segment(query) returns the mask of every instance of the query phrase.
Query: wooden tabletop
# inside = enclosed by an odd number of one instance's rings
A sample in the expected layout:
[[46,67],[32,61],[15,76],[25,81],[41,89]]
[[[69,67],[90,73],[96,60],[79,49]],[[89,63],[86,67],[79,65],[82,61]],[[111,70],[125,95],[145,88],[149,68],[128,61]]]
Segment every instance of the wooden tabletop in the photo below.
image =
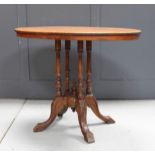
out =
[[42,27],[20,27],[15,29],[17,36],[21,37],[30,38],[51,39],[57,40],[131,40],[138,39],[139,36],[141,32],[141,30],[137,29],[122,28],[106,27],[88,27],[70,26],[46,26]]

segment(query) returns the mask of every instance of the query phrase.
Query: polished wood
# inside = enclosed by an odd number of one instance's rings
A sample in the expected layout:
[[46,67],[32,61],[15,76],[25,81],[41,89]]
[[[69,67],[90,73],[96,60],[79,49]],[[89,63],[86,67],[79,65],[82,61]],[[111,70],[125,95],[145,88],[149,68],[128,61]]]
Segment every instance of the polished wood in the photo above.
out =
[[83,47],[83,41],[78,41],[78,69],[78,99],[76,103],[76,109],[78,116],[78,118],[81,130],[83,134],[85,140],[89,143],[95,142],[94,137],[92,133],[88,128],[87,121],[87,107],[84,96],[83,87],[83,63],[82,59]]
[[61,41],[59,40],[55,40],[55,44],[56,58],[56,96],[61,96],[62,95],[61,88],[61,64],[60,57],[61,45]]
[[[69,62],[70,56],[70,40],[65,40],[65,52],[66,50],[65,55],[65,94],[63,95],[68,96],[70,95],[70,87],[69,89],[70,84],[69,86],[70,80],[70,73],[69,75],[70,70],[70,66]],[[66,112],[68,108],[66,105],[63,110],[59,113],[58,114],[59,117],[62,117],[65,112]]]
[[39,132],[45,130],[55,119],[59,112],[63,110],[64,106],[62,103],[63,103],[63,98],[61,97],[56,97],[56,99],[54,99],[53,103],[51,105],[51,112],[50,116],[47,121],[40,123],[37,124],[33,129],[34,132]]
[[46,26],[38,27],[34,26],[36,27],[24,27],[16,28],[15,30],[19,32],[24,32],[35,33],[39,33],[48,34],[46,33],[55,34],[85,34],[83,35],[88,34],[115,34],[113,33],[120,34],[127,34],[138,33],[142,31],[137,29],[121,28],[105,27],[90,27],[82,26],[84,27],[80,26]]
[[60,112],[64,109],[64,105],[61,103],[63,102],[62,93],[61,86],[62,88],[61,79],[61,63],[60,58],[61,44],[61,40],[55,40],[55,44],[56,60],[56,64],[55,68],[56,72],[56,96],[52,104],[51,105],[51,112],[50,116],[47,121],[40,123],[39,123],[35,126],[33,130],[34,132],[38,132],[43,130],[47,128],[55,119],[56,117],[59,113]]
[[89,27],[65,26],[50,26],[46,27],[20,27],[15,29],[17,36],[21,37],[30,38],[46,39],[63,40],[131,40],[138,39],[139,36],[141,32],[141,30],[137,29],[120,28],[106,27]]
[[85,97],[85,101],[87,105],[88,106],[89,106],[96,116],[100,119],[107,124],[111,124],[115,123],[114,119],[113,119],[109,116],[105,116],[100,113],[96,99],[93,95],[88,95]]
[[92,93],[92,81],[91,77],[92,73],[91,58],[92,43],[92,41],[86,41],[86,45],[87,57],[87,67],[86,65],[87,69],[86,68],[87,73],[86,86],[86,94],[91,95]]
[[[86,142],[91,143],[95,141],[93,134],[88,128],[87,119],[87,106],[92,110],[97,117],[107,124],[111,124],[116,122],[110,116],[106,116],[102,115],[99,109],[96,98],[93,94],[92,79],[92,40],[131,40],[138,39],[141,32],[141,30],[136,29],[118,28],[96,27],[59,27],[51,26],[49,27],[24,27],[15,29],[17,36],[22,37],[29,38],[50,39],[54,39],[55,41],[56,64],[55,68],[56,80],[56,95],[51,105],[51,110],[49,118],[45,122],[39,123],[34,127],[33,131],[36,132],[42,131],[48,127],[54,121],[57,116],[62,117],[65,112],[66,112],[68,108],[71,108],[73,112],[77,111],[78,119],[81,131]],[[72,81],[72,86],[70,85],[71,81],[70,76],[70,58],[71,40],[77,40],[78,62],[78,72],[77,81]],[[65,76],[64,87],[65,85],[64,93],[62,92],[61,71],[61,40],[65,40]],[[83,57],[84,41],[86,41],[86,52],[87,56],[86,69],[86,88],[84,91],[84,87],[83,66]]]
[[69,93],[69,88],[70,74],[70,66],[69,62],[70,56],[70,40],[66,40],[65,43],[65,47],[66,53],[65,58],[66,56],[65,70],[65,95],[69,95],[70,91]]
[[83,64],[82,60],[83,48],[83,41],[79,41],[77,42],[78,46],[78,97],[79,99],[83,99],[84,95],[83,94]]
[[78,118],[81,130],[83,135],[86,142],[91,143],[95,142],[95,140],[93,134],[89,129],[87,123],[87,106],[85,100],[79,99],[78,101],[77,99],[76,105],[76,109],[78,116]]
[[86,45],[87,57],[87,64],[86,69],[87,73],[86,71],[87,75],[85,76],[87,76],[86,83],[86,95],[85,100],[86,104],[90,107],[97,117],[101,119],[103,121],[108,124],[115,123],[115,121],[109,116],[105,116],[100,113],[96,99],[93,95],[92,86],[92,68],[91,61],[92,55],[91,57],[92,45],[92,41],[86,41]]

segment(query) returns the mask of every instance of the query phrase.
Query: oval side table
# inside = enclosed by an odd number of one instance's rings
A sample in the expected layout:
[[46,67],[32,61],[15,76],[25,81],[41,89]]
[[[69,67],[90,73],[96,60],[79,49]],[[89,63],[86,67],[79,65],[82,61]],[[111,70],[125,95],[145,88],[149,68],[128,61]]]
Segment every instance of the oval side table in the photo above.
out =
[[[34,127],[33,132],[37,132],[41,131],[45,129],[54,121],[57,116],[61,117],[67,110],[70,107],[72,110],[77,112],[79,122],[82,133],[86,142],[91,143],[95,141],[93,134],[89,129],[87,123],[87,106],[90,107],[97,117],[103,121],[108,124],[115,123],[115,121],[109,116],[105,116],[100,113],[96,99],[93,94],[92,87],[92,81],[91,77],[92,73],[91,61],[92,41],[95,40],[101,41],[105,41],[130,40],[134,40],[138,39],[141,32],[141,30],[135,29],[122,28],[100,27],[89,27],[53,26],[47,26],[45,27],[20,27],[15,29],[18,37],[30,38],[47,39],[55,40],[56,62],[56,95],[51,105],[51,113],[49,117],[45,122],[39,123]],[[70,52],[71,40],[77,40],[78,62],[78,78],[77,82],[73,82],[70,88],[70,64],[69,60],[70,56]],[[60,58],[61,48],[61,40],[65,40],[65,51],[66,49],[65,60],[66,64],[65,65],[65,90],[62,94],[61,70],[61,62]],[[86,88],[85,93],[83,87],[83,59],[82,61],[83,45],[84,41],[86,41],[86,50],[87,54],[86,71],[87,78],[86,79]]]

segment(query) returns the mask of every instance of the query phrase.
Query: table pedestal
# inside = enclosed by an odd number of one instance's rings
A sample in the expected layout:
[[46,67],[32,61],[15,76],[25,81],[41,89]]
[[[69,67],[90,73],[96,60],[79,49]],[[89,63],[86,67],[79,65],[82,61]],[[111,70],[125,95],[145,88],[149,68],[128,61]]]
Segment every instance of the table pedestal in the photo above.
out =
[[95,141],[94,138],[93,134],[89,129],[87,123],[87,106],[91,108],[91,109],[95,114],[95,115],[103,121],[108,124],[115,123],[115,121],[109,116],[105,116],[100,113],[97,103],[96,99],[93,94],[92,89],[92,83],[91,76],[92,72],[91,65],[91,59],[92,41],[86,41],[87,61],[87,73],[86,86],[86,90],[84,93],[83,78],[83,68],[82,61],[83,45],[83,41],[79,40],[78,42],[77,40],[78,56],[78,81],[72,83],[72,88],[70,88],[70,82],[69,69],[70,71],[69,65],[70,41],[68,40],[65,41],[66,58],[65,73],[65,90],[64,94],[62,93],[61,72],[61,62],[60,58],[61,44],[61,40],[55,40],[56,62],[56,96],[53,101],[51,105],[51,113],[47,121],[40,123],[39,123],[34,127],[33,132],[37,132],[41,131],[45,129],[54,121],[57,116],[62,117],[70,106],[72,110],[77,112],[79,122],[82,133],[86,142],[91,143]]

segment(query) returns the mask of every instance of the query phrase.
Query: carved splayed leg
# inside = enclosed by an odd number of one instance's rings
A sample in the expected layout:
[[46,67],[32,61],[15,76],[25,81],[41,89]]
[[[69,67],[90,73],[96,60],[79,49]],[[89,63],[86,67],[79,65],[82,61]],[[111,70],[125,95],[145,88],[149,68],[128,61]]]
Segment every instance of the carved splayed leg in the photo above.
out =
[[57,115],[63,108],[64,107],[62,103],[63,103],[63,98],[61,97],[57,97],[53,102],[51,105],[51,113],[49,119],[47,121],[40,123],[39,123],[34,127],[33,131],[35,132],[39,132],[45,130],[52,122],[53,124],[53,122],[55,119]]
[[62,94],[62,91],[61,86],[62,88],[61,79],[61,63],[60,58],[61,44],[61,40],[55,40],[55,44],[56,60],[56,67],[55,65],[56,71],[56,96],[52,104],[51,105],[51,113],[49,119],[47,121],[40,123],[39,123],[35,126],[33,130],[34,132],[38,132],[43,130],[47,128],[55,119],[58,114],[64,107],[64,102]]
[[91,133],[90,131],[87,124],[87,106],[84,99],[83,88],[83,68],[82,61],[83,45],[83,41],[78,41],[78,91],[77,89],[78,93],[78,94],[76,102],[76,112],[77,110],[78,118],[79,122],[82,133],[86,142],[91,143],[95,141],[94,138],[92,131]]
[[85,100],[87,104],[98,118],[99,118],[107,124],[111,124],[116,122],[109,116],[105,116],[100,113],[97,102],[95,97],[91,95],[87,95],[85,98]]
[[100,113],[96,99],[93,95],[92,88],[92,81],[91,77],[92,73],[91,62],[91,57],[92,45],[92,41],[86,41],[87,58],[87,72],[86,87],[86,95],[85,100],[87,104],[95,114],[95,115],[103,121],[108,124],[115,123],[115,121],[109,116],[105,116]]
[[85,99],[78,99],[76,103],[76,109],[78,116],[78,118],[81,130],[82,133],[86,142],[91,143],[95,142],[95,140],[93,134],[89,129],[87,123],[87,106],[84,100]]
[[95,141],[94,138],[93,134],[89,129],[87,123],[87,106],[89,106],[96,115],[99,118],[103,121],[108,124],[116,122],[109,116],[105,116],[100,113],[96,99],[93,95],[92,89],[91,70],[91,54],[92,42],[90,41],[86,41],[87,59],[87,69],[86,90],[86,96],[84,95],[83,84],[83,65],[82,61],[83,45],[83,41],[78,41],[78,83],[73,82],[71,91],[70,92],[69,79],[70,81],[69,72],[69,57],[70,45],[70,41],[66,40],[65,43],[66,55],[66,59],[65,72],[66,70],[65,79],[65,92],[62,96],[61,71],[60,53],[61,47],[61,43],[60,39],[55,41],[56,59],[56,96],[52,104],[51,105],[51,112],[49,117],[47,121],[40,123],[39,123],[34,127],[33,131],[36,132],[42,131],[48,127],[55,119],[57,116],[62,117],[69,107],[71,108],[73,112],[76,111],[78,116],[78,119],[81,130],[82,133],[86,142],[91,143]]

